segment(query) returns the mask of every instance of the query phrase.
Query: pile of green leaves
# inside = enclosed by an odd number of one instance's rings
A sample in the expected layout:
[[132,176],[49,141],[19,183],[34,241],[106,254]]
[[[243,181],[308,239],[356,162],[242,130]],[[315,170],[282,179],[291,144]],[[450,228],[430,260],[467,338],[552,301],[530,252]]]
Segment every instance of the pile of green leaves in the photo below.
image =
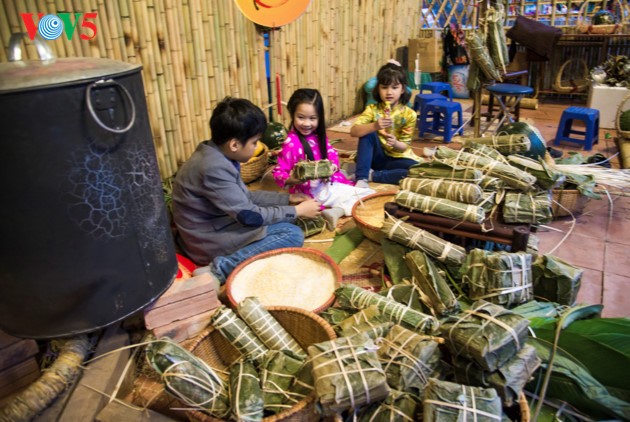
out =
[[617,56],[611,56],[599,66],[606,74],[605,84],[615,87],[630,87],[630,57],[623,55],[619,55]]

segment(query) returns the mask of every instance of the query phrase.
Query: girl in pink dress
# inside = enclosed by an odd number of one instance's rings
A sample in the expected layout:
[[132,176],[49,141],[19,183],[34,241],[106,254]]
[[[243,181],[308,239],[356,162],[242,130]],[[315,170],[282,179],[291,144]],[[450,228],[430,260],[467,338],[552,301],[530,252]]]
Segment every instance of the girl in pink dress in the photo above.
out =
[[330,145],[326,132],[323,100],[318,90],[303,88],[295,91],[289,100],[287,107],[291,116],[291,126],[287,137],[278,156],[278,163],[273,171],[274,178],[280,187],[288,187],[290,193],[303,193],[319,200],[326,209],[322,213],[331,229],[335,227],[339,217],[351,214],[352,205],[360,198],[374,192],[372,189],[354,188],[354,182],[348,180],[344,174],[338,170],[327,180],[313,180],[307,181],[294,179],[291,174],[293,168],[298,162],[306,160],[313,161],[327,159],[339,170],[339,158],[335,149]]

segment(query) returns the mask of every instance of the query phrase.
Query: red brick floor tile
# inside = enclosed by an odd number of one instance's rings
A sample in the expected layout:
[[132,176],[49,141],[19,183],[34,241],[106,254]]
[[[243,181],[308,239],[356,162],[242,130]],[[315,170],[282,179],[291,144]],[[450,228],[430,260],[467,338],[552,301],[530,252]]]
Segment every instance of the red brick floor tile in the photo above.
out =
[[[571,234],[552,254],[580,268],[588,268],[601,271],[604,271],[604,262],[605,240],[584,236],[577,234]],[[550,232],[537,233],[540,240],[539,249],[540,253],[549,253],[564,237],[564,233]]]
[[603,298],[604,309],[602,315],[603,317],[630,317],[630,308],[628,305],[627,292],[630,285],[630,277],[614,274],[604,273]]
[[604,270],[605,272],[623,276],[630,275],[630,246],[625,244],[608,242],[606,244],[605,251]]
[[578,293],[576,303],[592,304],[601,304],[602,301],[604,273],[600,271],[588,269],[584,269],[584,273],[581,282],[581,286]]

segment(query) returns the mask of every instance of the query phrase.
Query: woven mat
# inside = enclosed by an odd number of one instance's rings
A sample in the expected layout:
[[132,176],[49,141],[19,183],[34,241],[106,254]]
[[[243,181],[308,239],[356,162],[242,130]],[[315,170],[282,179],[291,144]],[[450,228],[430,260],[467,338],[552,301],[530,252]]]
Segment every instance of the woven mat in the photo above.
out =
[[343,121],[331,127],[327,128],[328,131],[343,133],[350,133],[350,130],[352,126],[358,117],[359,116],[356,116],[349,119]]

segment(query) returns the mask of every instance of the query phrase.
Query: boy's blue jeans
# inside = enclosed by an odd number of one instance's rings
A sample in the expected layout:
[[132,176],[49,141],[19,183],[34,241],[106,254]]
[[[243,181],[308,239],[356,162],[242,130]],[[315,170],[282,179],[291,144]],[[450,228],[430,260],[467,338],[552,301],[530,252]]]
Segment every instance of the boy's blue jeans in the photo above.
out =
[[219,256],[214,258],[210,266],[211,270],[223,285],[229,275],[240,263],[253,256],[268,251],[283,248],[303,246],[304,240],[304,235],[302,230],[296,225],[290,223],[282,222],[267,226],[267,234],[263,239],[250,243],[229,256]]
[[360,138],[359,139],[356,162],[356,180],[368,180],[370,168],[374,170],[372,177],[372,181],[379,183],[392,184],[398,184],[401,179],[407,176],[409,167],[417,163],[415,160],[404,158],[394,158],[385,154],[376,132],[373,132]]

